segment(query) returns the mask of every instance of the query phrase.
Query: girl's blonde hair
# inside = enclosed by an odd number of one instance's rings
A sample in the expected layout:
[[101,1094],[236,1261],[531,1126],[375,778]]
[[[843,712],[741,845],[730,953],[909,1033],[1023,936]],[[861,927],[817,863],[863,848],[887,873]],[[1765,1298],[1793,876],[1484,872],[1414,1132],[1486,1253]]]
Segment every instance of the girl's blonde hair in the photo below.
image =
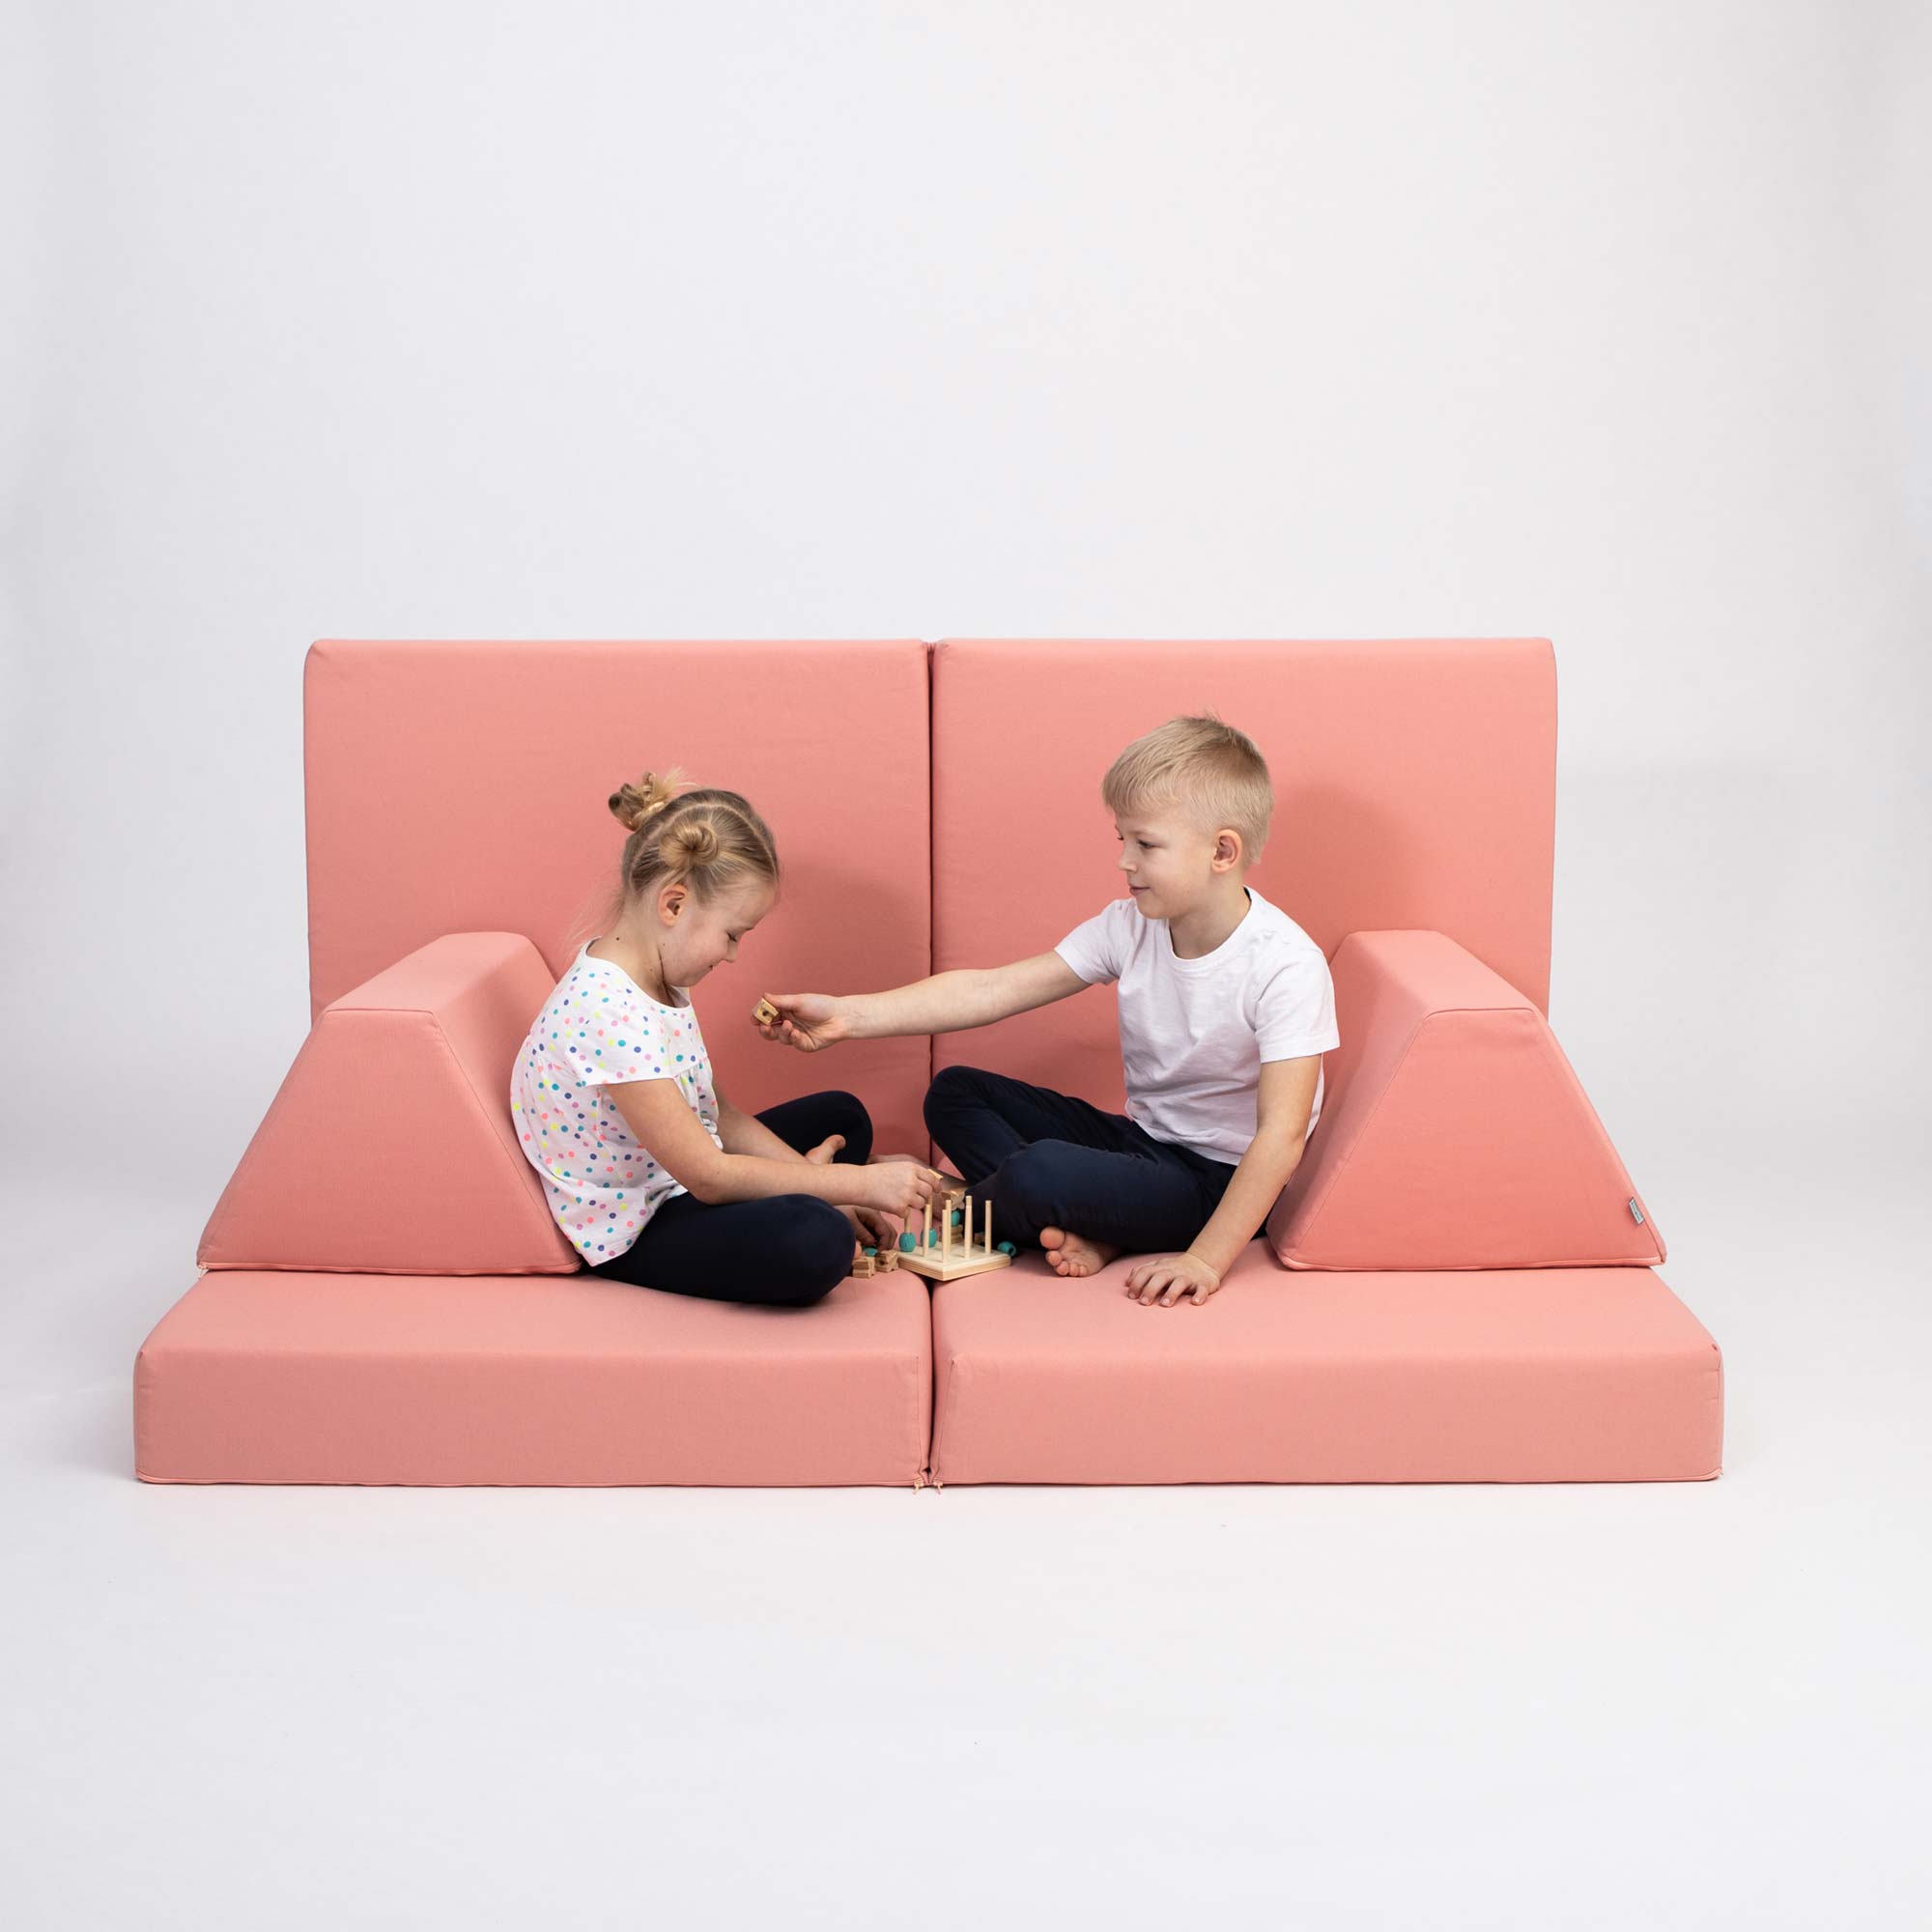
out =
[[1131,743],[1112,763],[1101,783],[1102,801],[1118,818],[1145,809],[1175,806],[1203,833],[1228,826],[1241,835],[1244,866],[1259,860],[1266,840],[1274,801],[1267,764],[1253,740],[1210,712],[1175,718]]
[[617,886],[606,904],[598,931],[609,931],[631,904],[669,882],[686,881],[696,899],[708,905],[745,883],[756,881],[778,889],[781,873],[775,839],[765,821],[740,793],[714,787],[686,788],[686,773],[674,765],[662,773],[650,770],[609,796],[609,809],[628,834],[619,858]]

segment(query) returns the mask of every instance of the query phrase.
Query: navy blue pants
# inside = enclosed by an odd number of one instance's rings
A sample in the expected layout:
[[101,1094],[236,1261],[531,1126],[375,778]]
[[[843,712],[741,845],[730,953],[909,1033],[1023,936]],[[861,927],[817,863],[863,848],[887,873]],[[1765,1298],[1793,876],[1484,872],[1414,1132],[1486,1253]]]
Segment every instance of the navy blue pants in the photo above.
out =
[[1236,1166],[1154,1138],[1126,1116],[1106,1113],[1083,1100],[972,1066],[943,1068],[928,1088],[923,1112],[929,1133],[979,1200],[991,1198],[996,1238],[1037,1247],[1040,1229],[1050,1226],[1137,1254],[1185,1250],[1216,1209]]
[[[589,1270],[608,1277],[702,1298],[800,1307],[817,1301],[850,1274],[856,1229],[839,1208],[811,1195],[793,1193],[707,1206],[686,1192],[660,1204],[633,1247]],[[846,1139],[836,1161],[862,1164],[871,1157],[873,1131],[868,1113],[858,1097],[840,1090],[809,1094],[758,1113],[756,1118],[796,1151],[806,1152],[835,1132]]]

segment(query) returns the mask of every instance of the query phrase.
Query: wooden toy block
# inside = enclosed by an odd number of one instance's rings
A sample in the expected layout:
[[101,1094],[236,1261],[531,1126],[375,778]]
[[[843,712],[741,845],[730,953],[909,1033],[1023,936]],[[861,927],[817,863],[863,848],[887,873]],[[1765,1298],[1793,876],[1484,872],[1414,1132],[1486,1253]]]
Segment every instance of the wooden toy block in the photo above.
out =
[[763,1025],[776,1024],[781,1017],[780,1010],[766,998],[761,996],[752,1012],[754,1022]]

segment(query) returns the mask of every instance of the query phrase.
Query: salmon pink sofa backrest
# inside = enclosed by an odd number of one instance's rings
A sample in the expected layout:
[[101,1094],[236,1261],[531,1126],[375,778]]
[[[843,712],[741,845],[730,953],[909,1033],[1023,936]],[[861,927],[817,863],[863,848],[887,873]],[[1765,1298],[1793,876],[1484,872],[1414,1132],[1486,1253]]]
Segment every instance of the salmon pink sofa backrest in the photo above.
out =
[[764,1044],[748,1016],[761,990],[896,984],[930,972],[928,653],[923,641],[324,641],[309,650],[303,684],[312,1015],[424,945],[448,933],[524,933],[554,976],[561,972],[614,885],[624,833],[606,807],[610,794],[649,767],[684,766],[694,781],[741,791],[771,824],[784,871],[779,902],[727,965],[714,970],[693,995],[721,1083],[734,1103],[754,1110],[800,1092],[803,1070],[860,1093],[871,1107],[881,1148],[924,1148],[920,1105],[929,1066],[924,1039],[856,1042],[822,1069]]
[[[1548,1013],[1556,748],[1554,656],[1548,639],[1353,641],[946,640],[933,651],[933,971],[996,963],[1048,951],[1075,924],[1125,893],[1115,829],[1098,792],[1105,770],[1129,742],[1174,716],[1209,710],[1253,736],[1269,764],[1277,800],[1269,839],[1250,880],[1331,955],[1350,931],[1418,927],[1445,932]],[[1123,1098],[1111,988],[934,1042],[934,1065],[978,1064],[1120,1109]]]

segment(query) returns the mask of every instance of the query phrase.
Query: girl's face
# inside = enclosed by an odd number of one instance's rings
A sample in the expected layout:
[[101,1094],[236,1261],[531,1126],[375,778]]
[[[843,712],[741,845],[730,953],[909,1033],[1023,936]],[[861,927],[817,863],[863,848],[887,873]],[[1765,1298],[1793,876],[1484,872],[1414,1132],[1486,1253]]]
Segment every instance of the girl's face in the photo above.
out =
[[770,885],[749,882],[710,904],[699,899],[682,882],[664,887],[655,902],[660,960],[668,984],[688,987],[699,982],[714,967],[734,962],[740,941],[768,914],[776,895]]

